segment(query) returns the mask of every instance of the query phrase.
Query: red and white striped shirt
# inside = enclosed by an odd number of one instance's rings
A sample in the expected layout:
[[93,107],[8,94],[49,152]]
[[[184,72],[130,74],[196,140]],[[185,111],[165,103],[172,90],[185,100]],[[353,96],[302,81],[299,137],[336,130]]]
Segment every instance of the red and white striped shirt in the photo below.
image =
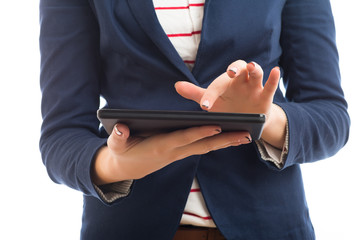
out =
[[[153,2],[158,19],[164,31],[182,59],[191,71],[195,63],[196,56],[201,37],[202,21],[203,17],[205,0],[153,0]],[[208,211],[198,183],[196,179],[194,179],[181,221],[181,224],[209,227],[216,227]]]
[[205,0],[153,0],[155,9],[159,22],[175,48],[184,62],[191,70],[194,65],[198,47],[200,42],[204,5]]

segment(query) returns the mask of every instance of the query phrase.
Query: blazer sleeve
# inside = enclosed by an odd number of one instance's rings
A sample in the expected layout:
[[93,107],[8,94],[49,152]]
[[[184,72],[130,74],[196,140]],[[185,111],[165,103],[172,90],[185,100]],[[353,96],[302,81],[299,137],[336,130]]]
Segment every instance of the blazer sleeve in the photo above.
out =
[[99,31],[96,19],[87,0],[40,0],[40,28],[41,73],[40,80],[42,95],[42,110],[43,122],[41,131],[40,146],[43,161],[46,166],[49,175],[54,182],[64,184],[74,189],[81,190],[84,194],[94,196],[100,199],[91,181],[90,173],[92,161],[98,149],[106,144],[106,138],[100,138],[99,123],[96,116],[96,112],[99,106],[100,82],[102,75],[99,52]]
[[335,28],[330,4],[328,0],[288,0],[285,5],[282,16],[281,46],[283,50],[280,65],[284,74],[283,79],[286,90],[286,102],[280,101],[276,102],[286,113],[288,119],[289,135],[289,144],[288,155],[283,169],[295,164],[311,162],[329,157],[333,155],[347,143],[349,132],[350,121],[347,111],[347,106],[340,82],[339,62],[335,39]]

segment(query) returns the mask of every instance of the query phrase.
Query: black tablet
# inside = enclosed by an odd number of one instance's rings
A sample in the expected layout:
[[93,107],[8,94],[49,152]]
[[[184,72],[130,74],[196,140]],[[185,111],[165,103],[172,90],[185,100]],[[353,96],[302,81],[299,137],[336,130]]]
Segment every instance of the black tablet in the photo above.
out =
[[265,114],[251,114],[229,113],[194,111],[169,111],[147,110],[110,109],[99,109],[97,113],[98,118],[101,122],[108,134],[111,134],[113,128],[116,123],[122,123],[128,126],[132,135],[139,135],[143,136],[156,133],[167,132],[196,126],[211,125],[219,125],[223,132],[230,131],[248,131],[250,134],[253,140],[259,139],[265,122]]

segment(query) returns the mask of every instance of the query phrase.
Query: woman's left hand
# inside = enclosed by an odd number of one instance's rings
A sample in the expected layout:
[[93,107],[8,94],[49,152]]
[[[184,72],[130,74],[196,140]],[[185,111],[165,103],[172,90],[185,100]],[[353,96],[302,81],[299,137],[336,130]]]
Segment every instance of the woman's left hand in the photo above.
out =
[[282,109],[273,103],[273,98],[279,82],[280,76],[280,69],[277,67],[273,68],[265,85],[263,87],[263,71],[260,65],[253,62],[247,63],[241,59],[229,65],[227,71],[218,77],[205,89],[188,82],[180,81],[175,84],[176,91],[183,97],[199,103],[202,109],[213,112],[253,113],[262,113],[266,115],[266,121],[262,136],[264,140],[276,147],[282,148],[285,136],[286,116]]

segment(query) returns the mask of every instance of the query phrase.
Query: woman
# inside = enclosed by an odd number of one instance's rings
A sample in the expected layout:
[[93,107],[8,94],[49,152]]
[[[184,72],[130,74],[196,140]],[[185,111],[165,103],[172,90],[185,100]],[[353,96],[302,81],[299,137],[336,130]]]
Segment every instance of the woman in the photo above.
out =
[[[40,5],[41,21],[41,34],[40,38],[42,62],[41,76],[43,124],[40,145],[44,162],[52,179],[84,193],[84,209],[81,239],[173,239],[197,239],[195,234],[216,235],[220,239],[315,239],[305,199],[299,164],[319,160],[335,154],[347,141],[349,125],[346,102],[341,89],[333,21],[330,5],[327,0],[221,1],[217,0],[197,1],[83,0],[42,0]],[[105,99],[107,108],[175,110],[200,110],[228,112],[263,113],[268,117],[260,140],[252,142],[247,132],[221,133],[219,126],[204,126],[141,138],[134,137],[125,125],[117,124],[109,137],[101,127],[96,117],[100,96]],[[192,47],[188,49],[189,43],[176,42],[172,37],[191,35]],[[281,72],[286,91],[284,96],[277,86]],[[174,9],[183,11],[181,17],[175,15]],[[176,30],[190,27],[188,32]]]

